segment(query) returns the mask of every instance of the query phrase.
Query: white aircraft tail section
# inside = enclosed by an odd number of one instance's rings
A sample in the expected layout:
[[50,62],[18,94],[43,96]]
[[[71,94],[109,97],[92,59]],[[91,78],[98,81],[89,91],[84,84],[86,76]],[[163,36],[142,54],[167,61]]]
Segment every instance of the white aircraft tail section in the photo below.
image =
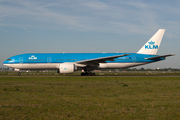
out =
[[159,29],[149,40],[137,53],[144,54],[149,54],[156,55],[158,50],[160,46],[161,41],[163,37],[165,30],[166,29]]

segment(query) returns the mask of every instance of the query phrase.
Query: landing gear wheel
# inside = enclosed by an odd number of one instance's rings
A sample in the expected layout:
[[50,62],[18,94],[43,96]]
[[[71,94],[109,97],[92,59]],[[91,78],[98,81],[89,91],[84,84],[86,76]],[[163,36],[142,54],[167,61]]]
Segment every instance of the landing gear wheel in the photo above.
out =
[[81,76],[85,76],[85,73],[81,73]]
[[21,73],[19,71],[18,76],[21,76]]
[[95,73],[90,74],[93,76],[95,76]]
[[95,73],[87,72],[83,73],[85,72],[81,73],[81,76],[95,76]]
[[89,71],[89,73],[87,73],[87,76],[91,76],[92,75]]

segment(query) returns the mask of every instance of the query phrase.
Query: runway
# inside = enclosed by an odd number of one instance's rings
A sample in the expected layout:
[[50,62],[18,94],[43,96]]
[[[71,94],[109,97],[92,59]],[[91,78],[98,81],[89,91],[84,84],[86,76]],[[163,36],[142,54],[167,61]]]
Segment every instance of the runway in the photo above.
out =
[[180,77],[180,75],[159,75],[155,76],[151,75],[147,76],[149,75],[145,76],[123,76],[117,75],[119,76],[0,76],[1,77],[20,77],[18,78],[23,77]]

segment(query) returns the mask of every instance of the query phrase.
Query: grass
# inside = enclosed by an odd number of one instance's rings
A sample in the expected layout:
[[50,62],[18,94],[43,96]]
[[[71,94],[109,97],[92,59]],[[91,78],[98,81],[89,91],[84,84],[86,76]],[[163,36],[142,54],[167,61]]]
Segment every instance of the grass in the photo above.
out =
[[[127,71],[113,72],[109,72],[105,71],[103,72],[95,72],[97,76],[171,76],[169,75],[174,76],[180,76],[180,71]],[[79,76],[81,75],[81,71],[77,71],[71,74],[60,74],[54,71],[48,72],[44,72],[40,71],[40,72],[35,71],[25,72],[24,71],[20,73],[22,74],[20,75],[25,76]],[[1,71],[0,74],[0,76],[17,76],[17,73],[19,72],[13,71]]]
[[7,119],[75,119],[163,119],[167,120],[172,119],[180,119],[180,77],[0,77],[0,119],[6,120]]

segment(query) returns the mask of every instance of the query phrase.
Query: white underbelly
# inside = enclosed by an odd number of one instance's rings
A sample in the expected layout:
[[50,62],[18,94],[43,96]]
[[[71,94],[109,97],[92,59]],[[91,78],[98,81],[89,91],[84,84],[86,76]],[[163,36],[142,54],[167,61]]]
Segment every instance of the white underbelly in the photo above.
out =
[[116,69],[125,68],[132,67],[140,65],[146,64],[148,63],[100,63],[99,67],[97,68],[104,69]]
[[59,67],[59,63],[48,63],[42,64],[36,63],[38,64],[7,64],[6,66],[13,68],[22,69],[58,69]]
[[[27,64],[22,63],[18,64],[4,64],[4,65],[12,68],[21,69],[59,69],[59,63],[49,63],[41,64],[37,63],[33,64]],[[98,68],[101,69],[116,69],[125,68],[132,67],[140,65],[146,64],[148,63],[100,63]]]

